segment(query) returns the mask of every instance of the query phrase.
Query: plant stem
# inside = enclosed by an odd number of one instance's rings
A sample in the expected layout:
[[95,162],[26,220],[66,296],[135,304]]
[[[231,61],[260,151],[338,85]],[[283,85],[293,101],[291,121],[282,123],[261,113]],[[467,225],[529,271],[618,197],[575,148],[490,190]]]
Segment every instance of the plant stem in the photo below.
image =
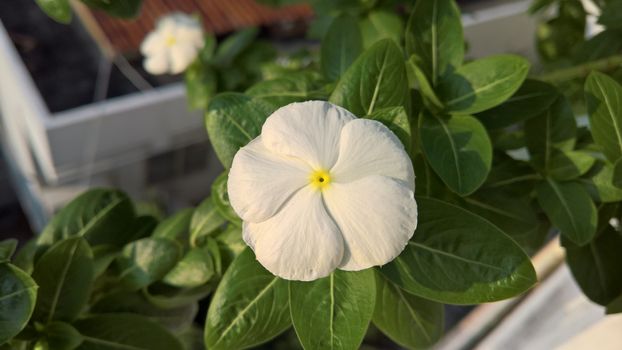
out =
[[622,55],[615,55],[606,58],[590,62],[569,68],[557,70],[539,77],[541,80],[554,83],[557,82],[562,82],[578,78],[586,78],[593,70],[602,71],[609,71],[617,68],[622,67]]

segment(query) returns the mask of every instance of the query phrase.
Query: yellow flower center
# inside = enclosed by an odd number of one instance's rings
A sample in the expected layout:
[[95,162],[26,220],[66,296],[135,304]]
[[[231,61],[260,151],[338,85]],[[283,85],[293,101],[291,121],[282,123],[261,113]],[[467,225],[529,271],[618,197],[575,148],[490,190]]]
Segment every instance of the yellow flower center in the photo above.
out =
[[166,46],[170,47],[176,44],[177,41],[175,37],[171,35],[169,35],[166,39],[165,43],[166,45]]
[[322,191],[323,190],[328,187],[331,181],[331,177],[329,172],[325,170],[316,170],[311,173],[309,178],[311,186],[318,190]]

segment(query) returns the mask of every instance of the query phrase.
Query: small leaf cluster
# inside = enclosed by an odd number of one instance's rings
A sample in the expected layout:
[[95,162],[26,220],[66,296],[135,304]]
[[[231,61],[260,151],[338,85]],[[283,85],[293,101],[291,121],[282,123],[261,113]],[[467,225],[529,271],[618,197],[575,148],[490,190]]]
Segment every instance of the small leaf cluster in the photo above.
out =
[[228,203],[222,202],[222,181],[216,181],[212,197],[206,198],[197,208],[187,208],[161,221],[150,215],[138,214],[129,198],[119,191],[106,189],[89,190],[72,201],[55,216],[40,235],[22,247],[9,263],[17,244],[15,240],[0,241],[0,349],[71,350],[75,349],[116,348],[163,350],[202,349],[201,332],[194,323],[198,310],[198,302],[213,290],[229,265],[244,248],[239,221],[226,223]]
[[[88,6],[105,12],[116,17],[129,19],[134,17],[138,14],[143,0],[81,0],[79,1]],[[35,0],[39,6],[48,16],[61,23],[70,23],[72,18],[72,13],[70,0]]]

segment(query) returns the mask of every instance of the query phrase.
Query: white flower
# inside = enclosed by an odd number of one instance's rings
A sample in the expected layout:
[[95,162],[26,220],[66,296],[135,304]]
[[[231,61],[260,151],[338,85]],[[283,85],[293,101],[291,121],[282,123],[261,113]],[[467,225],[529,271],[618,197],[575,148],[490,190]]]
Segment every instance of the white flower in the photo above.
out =
[[414,173],[411,161],[397,137],[386,127],[377,121],[357,118],[347,110],[322,100],[290,104],[274,112],[263,125],[261,135],[239,150],[235,157],[229,174],[228,191],[231,205],[243,220],[243,239],[254,251],[259,262],[272,273],[284,279],[310,281],[326,276],[336,269],[355,271],[388,263],[398,256],[412,236],[417,224],[417,209],[414,197]]
[[145,57],[144,66],[145,70],[152,74],[162,74],[166,73],[177,74],[181,73],[191,64],[198,54],[204,44],[202,27],[198,20],[190,16],[180,13],[174,13],[159,20],[154,31],[148,34],[143,41],[140,48],[141,52]]

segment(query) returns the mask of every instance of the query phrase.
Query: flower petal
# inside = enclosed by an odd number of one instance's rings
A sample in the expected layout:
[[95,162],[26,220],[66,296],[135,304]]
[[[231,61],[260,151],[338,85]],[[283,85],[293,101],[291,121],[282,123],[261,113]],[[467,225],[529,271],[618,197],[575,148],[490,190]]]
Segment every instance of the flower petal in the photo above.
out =
[[244,239],[254,250],[258,261],[272,273],[284,279],[293,280],[309,281],[328,276],[341,263],[344,250],[343,240],[338,228],[327,212],[319,192],[307,186],[296,193],[275,216],[268,220],[260,223],[246,223],[244,227]]
[[162,36],[158,31],[153,31],[146,36],[140,46],[140,51],[144,56],[148,56],[156,54],[160,52],[166,48],[165,40]]
[[354,271],[385,264],[391,261],[400,254],[413,234],[417,224],[417,208],[413,192],[401,181],[389,177],[373,175],[348,183],[331,183],[331,187],[323,192],[326,205],[330,214],[337,224],[343,235],[345,247],[343,259],[339,267],[340,269]]
[[340,135],[342,127],[356,117],[345,109],[324,101],[308,101],[306,102],[289,104],[279,109],[272,114],[263,125],[262,132],[263,141],[267,148],[284,155],[300,158],[306,161],[315,169],[330,169],[337,159]]
[[398,138],[384,125],[377,121],[364,119],[356,119],[345,125],[342,130],[339,152],[339,157],[331,172],[335,182],[351,182],[370,175],[382,175],[405,181],[414,192],[414,172],[412,162]]
[[189,43],[179,43],[174,45],[170,48],[171,66],[171,74],[178,74],[184,71],[194,60],[198,54],[198,50],[193,46]]
[[156,75],[163,74],[167,72],[169,68],[169,64],[168,53],[165,51],[152,55],[148,56],[143,63],[145,70],[150,73]]
[[236,212],[243,220],[253,222],[261,222],[271,217],[282,207],[284,202],[296,191],[309,183],[308,177],[311,170],[306,163],[293,158],[277,155],[265,148],[260,136],[238,151],[233,160],[228,179],[228,194],[231,205]]

